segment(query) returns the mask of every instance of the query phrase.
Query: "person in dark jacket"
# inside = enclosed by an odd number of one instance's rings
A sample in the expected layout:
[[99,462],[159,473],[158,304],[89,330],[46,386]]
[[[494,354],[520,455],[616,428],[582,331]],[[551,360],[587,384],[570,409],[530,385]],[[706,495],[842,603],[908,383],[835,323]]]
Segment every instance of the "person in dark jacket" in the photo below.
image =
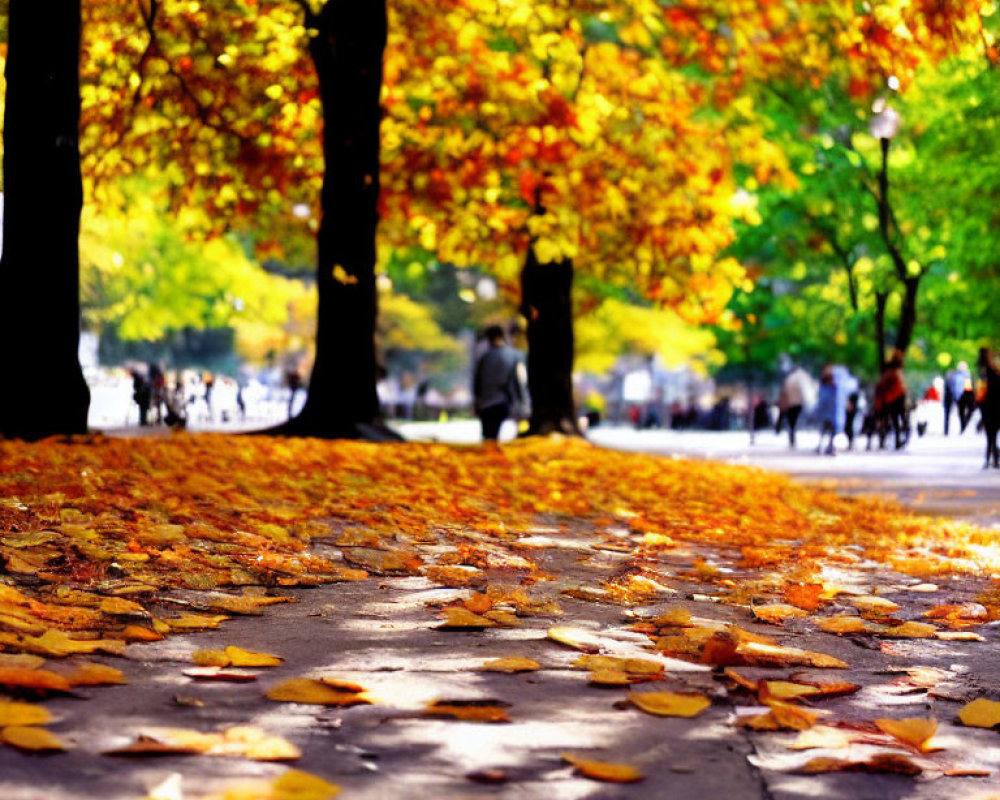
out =
[[985,392],[981,402],[981,413],[986,436],[986,450],[984,468],[1000,468],[1000,450],[998,446],[997,438],[1000,427],[1000,371],[997,367],[991,351],[984,347],[979,350],[978,366],[985,385]]
[[521,388],[517,372],[518,358],[515,350],[508,345],[503,329],[499,326],[489,326],[483,334],[489,346],[477,360],[474,371],[473,392],[476,413],[481,422],[483,441],[496,441],[503,421],[516,412],[522,400]]

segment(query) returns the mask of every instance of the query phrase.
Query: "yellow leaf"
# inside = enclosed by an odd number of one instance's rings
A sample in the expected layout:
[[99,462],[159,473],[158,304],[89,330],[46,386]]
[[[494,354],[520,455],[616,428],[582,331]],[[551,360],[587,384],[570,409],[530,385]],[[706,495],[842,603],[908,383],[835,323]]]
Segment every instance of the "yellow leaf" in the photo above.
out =
[[1000,724],[1000,702],[993,701],[983,698],[979,698],[970,702],[958,712],[958,717],[962,724],[970,727],[993,728]]
[[65,677],[48,670],[38,669],[8,668],[0,668],[0,686],[15,689],[35,689],[49,691],[70,691],[71,686]]
[[221,623],[230,617],[223,615],[183,614],[182,616],[173,619],[169,619],[165,621],[171,630],[198,630],[218,628]]
[[224,667],[230,665],[230,658],[224,650],[214,649],[202,649],[194,652],[191,657],[192,662],[200,666],[215,666]]
[[668,692],[632,692],[627,695],[627,699],[638,708],[650,714],[661,716],[693,717],[701,713],[711,705],[711,700],[704,695],[692,694],[680,694]]
[[654,675],[662,673],[665,669],[663,664],[649,659],[599,655],[581,655],[574,662],[572,666],[592,671],[617,671],[639,675]]
[[115,597],[109,597],[102,600],[98,609],[106,614],[112,615],[133,616],[149,616],[148,611],[141,605],[135,602]]
[[589,679],[591,684],[599,686],[626,686],[637,682],[642,679],[622,671],[614,670],[597,670],[590,673]]
[[829,617],[820,619],[817,624],[823,630],[831,633],[840,634],[849,634],[866,632],[870,630],[870,623],[860,617],[852,616],[838,616],[836,617]]
[[875,724],[885,733],[923,752],[930,752],[938,748],[932,747],[929,743],[939,727],[937,720],[932,718],[904,718],[902,719],[876,719]]
[[452,631],[469,631],[480,630],[497,625],[494,621],[474,613],[461,606],[452,606],[443,609],[444,621],[435,628],[439,630]]
[[787,681],[765,681],[766,696],[781,700],[791,700],[806,696],[819,694],[820,690],[815,686],[806,685]]
[[862,613],[885,615],[893,613],[901,608],[898,604],[883,597],[871,595],[872,596],[853,596],[848,598],[848,602],[855,606]]
[[769,604],[771,605],[757,606],[752,608],[753,614],[762,621],[774,624],[782,624],[785,619],[808,616],[807,612],[792,605],[784,604]]
[[585,630],[566,626],[553,626],[548,629],[547,638],[577,650],[587,653],[597,653],[601,648],[600,640],[596,636]]
[[511,722],[503,704],[496,700],[439,700],[433,702],[425,709],[424,714],[433,717],[442,717],[468,721],[492,723],[502,723]]
[[596,780],[615,783],[630,783],[643,780],[644,776],[638,769],[630,765],[602,762],[582,758],[569,754],[562,754],[563,760],[572,765],[583,776]]
[[72,686],[90,686],[124,684],[126,680],[122,671],[116,668],[107,665],[95,663],[81,663],[74,665],[73,669],[64,675]]
[[540,664],[533,659],[520,657],[509,657],[496,659],[486,662],[480,667],[481,670],[508,673],[508,674],[521,672],[539,670]]
[[274,800],[328,800],[340,792],[338,787],[314,775],[297,770],[290,770],[274,780],[272,784]]
[[65,749],[63,743],[50,732],[42,728],[22,726],[11,726],[0,729],[0,740],[7,744],[22,750],[35,751],[60,751]]
[[879,632],[879,635],[889,638],[934,638],[938,632],[936,627],[929,624],[912,621],[908,621],[896,626],[891,627]]
[[830,749],[839,749],[848,747],[851,741],[850,736],[841,729],[823,725],[819,725],[801,731],[796,739],[786,747],[795,750],[801,750],[817,748]]
[[52,714],[44,707],[26,703],[10,701],[0,701],[0,727],[45,725],[52,720]]
[[229,658],[231,666],[238,667],[252,667],[259,668],[279,666],[283,663],[283,659],[277,656],[265,653],[249,651],[235,646],[227,646],[225,649],[225,655]]
[[268,698],[275,701],[337,706],[349,706],[361,704],[370,704],[371,701],[354,691],[341,691],[318,680],[303,678],[294,678],[285,681],[271,688],[267,693]]

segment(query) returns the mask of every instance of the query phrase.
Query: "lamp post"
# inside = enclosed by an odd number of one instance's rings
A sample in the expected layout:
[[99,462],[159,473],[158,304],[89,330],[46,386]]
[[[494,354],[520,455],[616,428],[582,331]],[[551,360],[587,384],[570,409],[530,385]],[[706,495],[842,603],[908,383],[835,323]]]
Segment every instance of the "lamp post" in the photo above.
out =
[[[877,203],[880,234],[888,250],[899,277],[906,282],[906,270],[901,256],[890,235],[891,208],[889,204],[888,157],[891,140],[898,131],[902,122],[902,115],[886,102],[884,98],[879,98],[873,103],[872,110],[873,114],[869,121],[869,133],[880,142],[881,162],[878,177],[878,186]],[[876,315],[877,361],[880,374],[885,369],[885,312],[889,292],[876,291]]]

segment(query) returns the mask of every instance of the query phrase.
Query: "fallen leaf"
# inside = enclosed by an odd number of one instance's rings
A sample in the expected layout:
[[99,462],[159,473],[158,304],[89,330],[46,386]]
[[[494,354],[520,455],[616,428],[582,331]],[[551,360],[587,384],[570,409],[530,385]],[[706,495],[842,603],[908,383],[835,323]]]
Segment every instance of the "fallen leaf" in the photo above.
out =
[[541,665],[533,659],[520,657],[509,657],[507,658],[500,658],[485,662],[479,669],[485,671],[501,672],[510,674],[514,673],[538,670]]
[[355,691],[342,691],[330,686],[319,680],[304,678],[294,678],[282,682],[271,688],[267,693],[268,698],[275,701],[347,707],[362,704],[371,704],[370,700]]
[[425,716],[450,718],[465,721],[492,723],[502,723],[511,722],[505,708],[508,704],[495,700],[437,700],[428,705],[424,712]]
[[809,666],[817,668],[825,668],[846,669],[850,667],[846,662],[826,654],[808,651],[797,648],[762,644],[754,642],[740,643],[737,654],[743,658],[745,663],[760,666]]
[[209,666],[224,667],[230,665],[230,659],[224,650],[216,649],[202,649],[192,653],[191,659],[194,664],[201,666]]
[[9,689],[27,689],[45,691],[56,691],[67,692],[71,690],[71,685],[65,677],[51,671],[42,669],[0,668],[0,685]]
[[182,672],[185,676],[196,680],[240,683],[256,681],[257,677],[255,673],[218,666],[205,666],[187,669]]
[[43,725],[51,721],[52,717],[51,713],[44,707],[26,703],[0,700],[0,728]]
[[903,755],[892,753],[879,753],[866,760],[848,760],[825,757],[820,757],[812,759],[796,771],[808,774],[816,774],[838,772],[888,773],[915,776],[922,773],[922,767]]
[[1000,702],[993,701],[983,698],[977,698],[966,705],[957,713],[962,725],[969,727],[994,728],[1000,724]]
[[827,749],[840,749],[848,747],[851,742],[851,737],[841,729],[823,725],[817,725],[801,731],[794,741],[787,745],[788,749],[801,750],[818,748]]
[[235,646],[227,646],[224,652],[230,661],[230,665],[236,667],[266,668],[279,666],[284,662],[281,657],[265,653],[249,651]]
[[595,761],[564,753],[562,757],[564,761],[574,766],[577,772],[586,777],[600,781],[616,783],[631,783],[643,780],[644,776],[637,768],[629,765]]
[[441,610],[445,620],[439,625],[435,626],[437,630],[452,631],[476,631],[496,626],[494,621],[474,613],[461,606],[451,606]]
[[664,665],[660,662],[642,658],[605,655],[589,655],[585,654],[578,657],[573,663],[573,667],[594,671],[618,671],[638,675],[656,675],[664,672]]
[[887,628],[878,632],[878,635],[887,638],[934,638],[939,631],[935,626],[929,624],[912,621],[908,621],[896,626]]
[[177,618],[165,620],[171,630],[196,630],[213,629],[218,628],[221,623],[230,617],[223,615],[184,614]]
[[773,624],[782,624],[786,619],[795,618],[799,618],[809,616],[807,612],[793,605],[783,604],[768,604],[770,605],[756,606],[751,609],[754,616],[762,621]]
[[6,744],[22,750],[38,752],[55,751],[65,750],[63,743],[52,733],[42,728],[23,726],[11,726],[0,729],[0,741]]
[[929,752],[942,748],[932,747],[929,743],[939,727],[936,719],[928,718],[904,718],[902,719],[876,719],[875,723],[880,730],[902,742],[913,747],[921,752]]
[[817,622],[818,627],[827,632],[840,635],[845,634],[865,633],[871,631],[871,623],[861,617],[851,616],[838,616],[822,618]]
[[553,626],[548,629],[547,634],[548,638],[559,643],[585,653],[598,653],[602,646],[600,639],[588,631],[582,629],[565,626]]
[[590,683],[597,686],[614,687],[631,685],[643,679],[622,671],[612,670],[598,670],[590,673],[589,678]]
[[861,595],[848,597],[848,602],[856,607],[862,614],[887,615],[899,610],[900,606],[887,598],[873,595]]
[[638,708],[647,713],[659,716],[694,717],[711,706],[711,701],[707,696],[696,694],[681,694],[669,692],[632,692],[627,695],[627,699]]
[[72,686],[92,686],[125,684],[126,680],[122,671],[116,668],[107,665],[95,663],[80,663],[74,665],[73,669],[63,674]]

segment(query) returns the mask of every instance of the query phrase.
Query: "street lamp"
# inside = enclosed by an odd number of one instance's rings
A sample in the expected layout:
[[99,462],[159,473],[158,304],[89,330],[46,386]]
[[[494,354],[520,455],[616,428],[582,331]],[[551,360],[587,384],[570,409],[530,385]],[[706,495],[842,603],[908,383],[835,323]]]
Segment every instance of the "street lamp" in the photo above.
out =
[[873,137],[879,140],[881,152],[881,166],[878,177],[879,191],[878,202],[880,227],[884,237],[888,236],[889,211],[888,196],[888,157],[891,138],[897,134],[902,122],[902,115],[886,102],[885,98],[877,98],[872,106],[872,116],[869,121],[869,131]]
[[901,114],[892,107],[883,98],[879,98],[873,103],[872,110],[873,114],[869,122],[869,130],[872,136],[880,140],[885,147],[888,142],[898,131],[902,121]]

